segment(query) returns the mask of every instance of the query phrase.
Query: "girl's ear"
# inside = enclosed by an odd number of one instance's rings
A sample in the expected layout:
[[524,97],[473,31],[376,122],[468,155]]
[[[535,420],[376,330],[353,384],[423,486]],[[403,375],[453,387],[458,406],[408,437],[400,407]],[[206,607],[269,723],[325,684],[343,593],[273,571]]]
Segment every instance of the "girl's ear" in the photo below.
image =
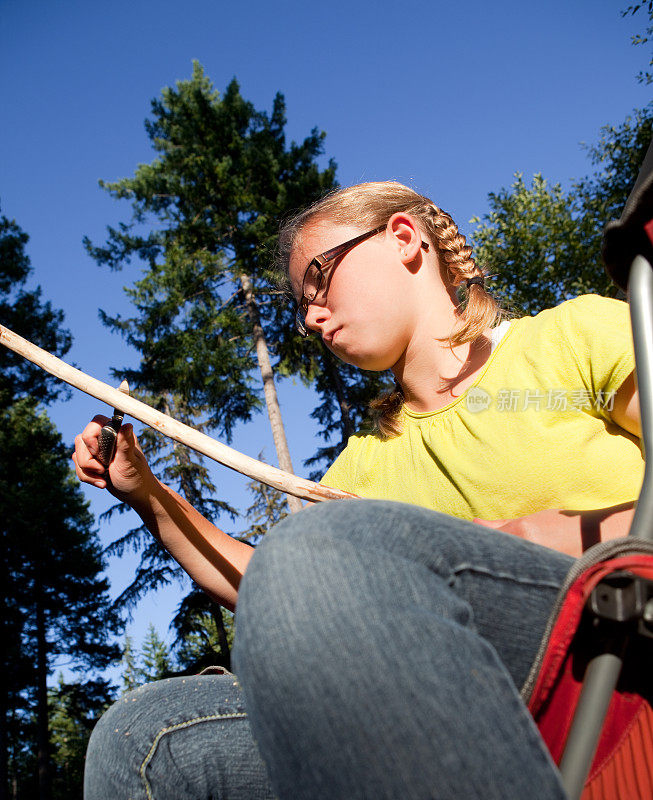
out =
[[415,219],[411,215],[397,211],[388,221],[387,230],[395,245],[398,251],[400,260],[407,265],[412,263],[419,254],[422,242],[422,235]]

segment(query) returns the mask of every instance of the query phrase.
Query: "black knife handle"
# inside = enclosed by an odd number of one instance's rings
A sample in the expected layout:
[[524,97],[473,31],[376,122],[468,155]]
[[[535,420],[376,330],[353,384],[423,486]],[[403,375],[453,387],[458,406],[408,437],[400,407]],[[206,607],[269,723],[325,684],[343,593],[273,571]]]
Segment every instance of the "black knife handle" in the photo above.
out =
[[109,466],[115,453],[117,438],[117,432],[111,424],[106,424],[101,430],[98,439],[98,451],[97,458],[105,467]]
[[98,459],[106,468],[110,465],[115,453],[117,439],[124,417],[124,413],[114,408],[114,413],[112,418],[109,423],[102,427],[98,439]]

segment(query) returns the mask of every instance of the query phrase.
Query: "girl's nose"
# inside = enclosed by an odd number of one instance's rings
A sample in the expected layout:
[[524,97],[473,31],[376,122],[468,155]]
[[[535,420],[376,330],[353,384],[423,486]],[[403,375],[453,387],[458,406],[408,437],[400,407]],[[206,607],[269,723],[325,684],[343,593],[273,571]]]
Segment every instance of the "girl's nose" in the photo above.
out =
[[316,332],[320,332],[322,328],[329,320],[331,315],[329,310],[324,306],[318,305],[314,303],[310,303],[307,309],[305,323],[307,328]]

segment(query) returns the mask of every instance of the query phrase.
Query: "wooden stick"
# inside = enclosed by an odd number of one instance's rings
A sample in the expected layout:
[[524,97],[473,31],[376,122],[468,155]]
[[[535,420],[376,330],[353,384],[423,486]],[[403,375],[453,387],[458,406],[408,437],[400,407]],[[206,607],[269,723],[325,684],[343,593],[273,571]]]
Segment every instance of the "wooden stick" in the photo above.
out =
[[228,467],[248,477],[305,500],[317,502],[328,500],[352,498],[356,496],[344,491],[327,487],[299,477],[245,455],[194,429],[107,384],[100,381],[71,366],[1,325],[0,326],[0,343],[38,366],[47,372],[76,388],[105,403],[128,414],[167,436]]

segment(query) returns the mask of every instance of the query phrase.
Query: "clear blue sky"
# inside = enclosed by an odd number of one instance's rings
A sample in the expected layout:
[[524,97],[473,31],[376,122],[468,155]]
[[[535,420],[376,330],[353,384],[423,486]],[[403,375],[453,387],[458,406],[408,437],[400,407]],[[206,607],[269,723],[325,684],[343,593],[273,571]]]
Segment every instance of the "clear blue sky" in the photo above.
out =
[[[121,288],[139,276],[138,264],[118,274],[97,267],[83,251],[82,236],[101,242],[106,225],[127,218],[129,210],[98,189],[98,179],[114,179],[132,174],[136,165],[153,158],[143,125],[151,100],[166,86],[191,76],[191,61],[198,58],[219,91],[235,76],[246,98],[268,110],[277,90],[286,95],[289,138],[301,139],[315,126],[327,132],[326,155],[336,160],[341,184],[392,177],[410,183],[448,210],[468,232],[470,218],[487,210],[487,193],[509,184],[516,170],[565,183],[591,170],[580,143],[595,141],[601,124],[620,123],[631,110],[650,101],[650,89],[637,83],[634,75],[647,64],[648,50],[630,45],[630,36],[646,25],[643,13],[623,20],[619,12],[629,3],[604,0],[550,0],[546,4],[509,0],[457,3],[371,0],[326,3],[201,0],[184,4],[163,0],[115,0],[110,5],[77,0],[0,0],[0,201],[3,214],[16,220],[29,235],[34,278],[54,305],[63,309],[75,342],[69,359],[101,380],[110,380],[110,369],[135,361],[136,356],[98,322],[98,308],[129,313]],[[288,382],[280,389],[296,471],[315,448],[311,395]],[[174,589],[142,603],[129,629],[139,641],[150,619],[163,635],[180,592]],[[70,402],[52,408],[53,417],[68,442],[98,409],[98,403],[77,392]],[[263,449],[270,460],[274,452],[264,420],[236,430],[233,446],[255,457]],[[245,480],[220,467],[216,474],[222,493],[238,506],[246,508]],[[134,561],[128,558],[111,564],[110,574],[115,594],[129,582]],[[137,521],[135,515],[100,529],[104,544]],[[88,488],[93,510],[98,514],[111,504],[103,493]]]

